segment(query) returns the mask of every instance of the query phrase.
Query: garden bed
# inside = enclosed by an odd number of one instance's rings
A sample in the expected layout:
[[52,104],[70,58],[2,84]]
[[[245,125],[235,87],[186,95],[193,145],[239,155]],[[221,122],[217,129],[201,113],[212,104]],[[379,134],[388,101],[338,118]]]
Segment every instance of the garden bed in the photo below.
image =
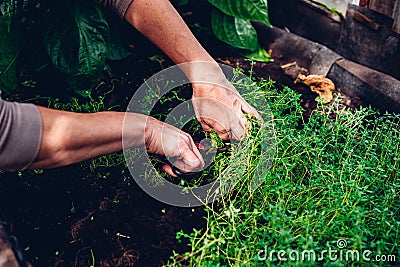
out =
[[[13,232],[18,236],[28,260],[36,266],[88,266],[94,262],[103,266],[156,266],[166,263],[174,250],[182,255],[191,248],[187,246],[188,238],[183,238],[180,243],[176,238],[176,232],[191,233],[193,228],[205,231],[207,214],[202,207],[193,209],[172,207],[154,200],[140,189],[124,167],[122,154],[115,154],[64,168],[34,172],[8,173],[1,174],[0,187],[1,206],[0,215],[13,226]],[[105,77],[104,82],[95,92],[99,97],[85,105],[83,99],[70,102],[68,97],[49,101],[49,106],[86,112],[113,109],[124,110],[133,91],[141,82],[141,77],[150,75],[161,68],[159,62],[146,59],[137,62],[128,59],[122,62],[116,62],[114,68],[121,70],[120,76]],[[278,62],[272,63],[252,63],[248,60],[240,57],[224,57],[216,59],[220,62],[243,69],[247,73],[259,79],[272,79],[276,81],[275,86],[267,86],[273,95],[286,94],[281,101],[289,101],[281,111],[288,116],[288,123],[296,123],[295,127],[301,130],[304,119],[309,117],[317,107],[315,100],[316,95],[303,85],[294,85],[292,79],[284,74]],[[335,104],[345,110],[345,103],[353,110],[358,107],[358,100],[344,96]],[[26,93],[13,95],[14,97],[27,99],[35,95],[36,91],[41,85],[40,76],[37,86]],[[293,94],[288,95],[284,85],[289,85],[301,93],[300,100]],[[291,182],[304,184],[304,191],[311,181],[305,180]],[[398,177],[390,176],[390,181],[398,187]],[[49,100],[42,98],[36,98],[32,100],[44,104]],[[153,70],[136,76],[139,69]],[[325,157],[330,157],[332,151],[321,154]],[[395,160],[391,168],[398,167],[399,162]],[[182,96],[189,97],[191,92],[182,92]],[[301,104],[304,110],[296,108],[296,102]],[[393,145],[399,146],[399,141],[395,138]],[[320,129],[327,130],[321,124]],[[332,145],[340,140],[335,141],[331,140]],[[389,167],[383,164],[382,168]]]
[[[125,168],[122,154],[114,154],[71,166],[52,170],[3,173],[0,180],[0,201],[7,204],[0,207],[0,217],[12,226],[13,233],[18,237],[27,259],[35,266],[88,266],[93,261],[104,266],[157,266],[167,262],[173,250],[182,253],[189,249],[184,241],[180,244],[175,237],[178,231],[190,232],[192,228],[201,229],[206,225],[205,218],[206,214],[202,207],[193,209],[171,207],[155,200],[141,190]],[[21,79],[29,80],[11,97],[20,101],[28,101],[55,108],[84,112],[91,112],[110,109],[124,111],[133,90],[142,83],[143,77],[147,77],[169,65],[167,60],[162,67],[158,61],[143,59],[136,61],[131,58],[121,62],[114,62],[114,75],[106,77],[94,92],[93,102],[78,97],[71,101],[67,87],[61,88],[56,92],[49,90],[60,85],[59,77],[49,69],[34,76],[29,73],[22,74]],[[282,90],[285,85],[294,83],[283,73],[278,63],[253,63],[241,57],[226,57],[216,59],[222,63],[241,68],[247,73],[251,68],[255,77],[277,80],[277,89]],[[304,94],[301,101],[308,115],[316,106],[315,95],[304,86],[298,85],[294,87]],[[182,97],[190,98],[190,92],[182,92]],[[53,96],[52,98],[37,97],[36,94]]]
[[[93,261],[104,266],[157,266],[167,262],[173,250],[182,253],[189,249],[185,242],[179,243],[176,238],[176,233],[180,231],[190,232],[192,228],[203,229],[207,222],[203,219],[206,214],[202,207],[193,209],[171,207],[155,200],[140,189],[124,166],[122,154],[114,154],[71,166],[52,170],[3,173],[0,180],[0,215],[2,220],[7,221],[21,244],[27,259],[35,266],[88,266]],[[58,76],[49,69],[35,77],[26,72],[22,78],[31,81],[13,95],[12,98],[58,108],[84,112],[106,110],[111,107],[115,110],[124,110],[130,97],[143,81],[143,77],[148,77],[163,67],[158,62],[147,59],[132,63],[128,59],[122,62],[115,62],[114,68],[121,71],[112,76],[106,77],[94,93],[94,101],[89,101],[79,98],[71,102],[67,88],[60,88],[58,93],[46,90],[57,85],[61,87]],[[284,75],[278,64],[255,63],[253,66],[249,60],[239,57],[218,58],[219,62],[242,68],[248,72],[251,67],[257,77],[271,78],[277,81],[277,87],[282,89],[285,84],[291,83],[290,78]],[[309,113],[315,105],[315,94],[297,85],[304,93],[302,100]],[[38,93],[54,95],[52,99],[45,97],[36,97]],[[47,79],[51,75],[55,80]],[[187,98],[190,93],[183,93]]]
[[[323,249],[325,244],[335,245],[337,239],[344,238],[356,248],[367,248],[398,256],[399,209],[398,196],[400,189],[398,171],[400,167],[398,156],[400,142],[398,117],[380,114],[360,107],[362,99],[347,96],[340,91],[335,92],[335,101],[328,105],[318,105],[315,94],[305,85],[293,83],[293,78],[285,74],[281,67],[282,63],[278,57],[271,63],[254,63],[240,56],[233,56],[219,41],[204,42],[219,62],[237,68],[244,69],[244,73],[255,78],[264,92],[276,120],[277,138],[277,154],[271,170],[264,178],[265,182],[253,196],[246,191],[237,190],[219,205],[194,208],[177,208],[156,201],[140,189],[127,170],[121,153],[102,157],[71,166],[52,170],[0,174],[0,218],[8,222],[20,242],[26,258],[35,266],[159,266],[170,261],[171,266],[182,264],[211,266],[235,264],[240,266],[265,265],[254,258],[259,250],[267,246],[271,248],[309,248]],[[68,90],[61,78],[51,67],[33,76],[31,69],[20,73],[21,87],[10,98],[65,110],[84,112],[94,112],[104,110],[125,110],[132,95],[147,77],[173,64],[147,45],[143,52],[138,44],[133,51],[137,54],[122,61],[110,62],[112,73],[105,73],[90,100],[79,97],[71,98],[73,92]],[[191,94],[189,87],[179,93],[182,98],[189,98]]]

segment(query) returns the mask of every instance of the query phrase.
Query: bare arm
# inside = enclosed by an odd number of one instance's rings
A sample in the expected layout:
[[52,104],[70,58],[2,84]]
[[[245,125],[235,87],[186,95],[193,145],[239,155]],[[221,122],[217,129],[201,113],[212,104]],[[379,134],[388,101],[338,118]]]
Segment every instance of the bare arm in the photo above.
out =
[[[29,167],[30,169],[41,168],[51,168],[68,165],[98,156],[122,150],[122,134],[125,120],[125,127],[129,127],[124,138],[128,142],[124,144],[128,147],[145,147],[149,152],[181,158],[181,168],[185,170],[190,171],[202,167],[203,161],[190,136],[169,125],[163,123],[153,118],[141,114],[131,113],[126,114],[121,112],[101,112],[89,114],[67,112],[50,109],[42,107],[38,107],[42,118],[43,130],[41,146],[37,157],[33,164]],[[172,174],[171,168],[167,168],[166,171]]]
[[[37,158],[30,168],[52,168],[67,165],[78,162],[98,156],[118,151],[122,149],[122,132],[124,113],[108,112],[102,112],[90,114],[85,114],[68,112],[55,110],[42,107],[38,107],[41,114],[43,126],[41,147]],[[138,123],[136,132],[142,134],[144,126]],[[140,136],[137,136],[139,145]]]
[[216,131],[222,139],[241,139],[245,132],[246,120],[243,115],[243,112],[260,118],[256,110],[247,103],[227,80],[221,69],[215,61],[207,52],[196,39],[178,13],[168,0],[134,0],[125,13],[125,19],[130,23],[139,31],[156,45],[177,64],[191,62],[206,62],[208,63],[190,64],[182,68],[192,83],[193,87],[193,102],[197,118],[201,124],[204,130],[208,131],[212,129]]

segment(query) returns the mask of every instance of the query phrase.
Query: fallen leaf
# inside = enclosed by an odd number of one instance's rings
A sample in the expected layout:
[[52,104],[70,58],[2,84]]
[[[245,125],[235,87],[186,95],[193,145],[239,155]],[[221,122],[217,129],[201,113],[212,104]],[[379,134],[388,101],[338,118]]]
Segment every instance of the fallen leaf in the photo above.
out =
[[299,74],[297,78],[294,82],[295,84],[300,82],[304,84],[309,86],[312,92],[316,92],[323,100],[324,98],[323,104],[325,104],[331,102],[333,98],[333,91],[335,90],[335,86],[333,82],[329,79],[319,75],[310,75],[306,76],[302,74]]

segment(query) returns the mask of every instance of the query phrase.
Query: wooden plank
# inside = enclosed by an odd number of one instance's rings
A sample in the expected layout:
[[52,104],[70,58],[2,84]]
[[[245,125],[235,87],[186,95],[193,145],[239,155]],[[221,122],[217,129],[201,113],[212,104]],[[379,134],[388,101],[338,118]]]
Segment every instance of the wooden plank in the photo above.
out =
[[393,19],[383,14],[370,9],[353,5],[349,5],[345,19],[342,23],[341,35],[339,45],[339,53],[346,58],[368,67],[388,74],[400,79],[400,70],[397,65],[400,59],[400,36],[392,33]]
[[393,11],[392,18],[394,19],[393,30],[398,33],[400,34],[400,0],[396,0],[396,2]]
[[392,17],[393,13],[393,8],[394,10],[395,2],[398,0],[369,0],[369,8],[376,11],[386,15],[386,16],[391,17]]
[[400,111],[400,81],[390,76],[345,59],[341,59],[335,62],[327,76],[330,79],[335,83],[336,88],[348,95],[353,97],[357,97],[361,99],[364,105],[371,105],[378,108],[383,111],[387,111],[399,113]]

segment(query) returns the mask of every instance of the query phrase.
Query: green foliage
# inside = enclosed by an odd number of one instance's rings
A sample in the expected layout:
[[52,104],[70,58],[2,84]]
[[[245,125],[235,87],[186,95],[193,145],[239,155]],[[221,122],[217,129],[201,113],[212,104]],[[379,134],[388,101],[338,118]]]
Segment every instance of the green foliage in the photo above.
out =
[[109,47],[109,32],[108,25],[99,6],[89,1],[63,1],[51,10],[44,25],[44,41],[49,55],[52,62],[57,69],[68,78],[70,86],[78,93],[84,96],[89,95],[91,87],[97,82],[99,75],[104,68],[106,63],[106,57]]
[[[176,254],[172,257],[169,266],[286,266],[300,265],[349,266],[377,266],[386,263],[360,261],[356,262],[342,260],[332,261],[327,256],[318,262],[308,261],[279,261],[275,255],[272,260],[259,261],[258,252],[267,248],[269,253],[273,250],[296,251],[312,250],[319,252],[330,249],[339,251],[336,243],[338,239],[345,239],[348,245],[345,249],[362,251],[369,250],[375,255],[395,255],[398,261],[400,254],[398,248],[400,244],[400,202],[398,201],[400,192],[400,176],[398,171],[400,167],[400,116],[391,114],[381,115],[366,107],[351,113],[337,101],[329,106],[319,106],[306,123],[302,118],[302,109],[299,103],[299,95],[288,88],[279,93],[273,88],[272,82],[260,82],[260,86],[264,92],[274,116],[276,128],[276,151],[270,171],[265,171],[262,177],[263,183],[255,191],[250,187],[251,171],[237,172],[242,175],[236,178],[235,173],[229,173],[229,179],[241,178],[234,190],[223,199],[207,207],[207,226],[203,229],[194,229],[192,233],[178,232],[177,238],[189,240],[190,251],[181,255]],[[241,169],[249,170],[255,161],[254,156],[251,161],[237,163]]]
[[[267,0],[253,0],[249,1],[243,0],[207,0],[211,6],[211,29],[214,35],[220,40],[235,48],[238,48],[246,51],[245,54],[250,54],[254,60],[264,62],[270,62],[271,58],[266,51],[260,48],[256,31],[250,21],[259,21],[271,26],[269,21]],[[180,1],[172,1],[175,6],[180,6],[193,3],[197,3],[197,1]],[[197,29],[205,30],[197,22],[192,25]]]
[[273,60],[270,56],[266,50],[260,47],[257,51],[252,53],[242,55],[249,59],[254,60],[252,61],[265,62],[273,62]]
[[249,1],[237,0],[209,0],[210,3],[226,14],[234,17],[246,20],[259,21],[263,22],[270,26],[269,18],[268,13],[268,5],[266,0],[253,0]]
[[[99,74],[106,68],[106,59],[117,60],[123,59],[131,53],[123,45],[119,27],[114,27],[110,33],[109,23],[97,1],[92,0],[82,1],[74,0],[37,2],[33,0],[6,0],[0,2],[1,19],[0,24],[0,34],[2,38],[0,45],[0,76],[0,84],[3,90],[10,92],[16,88],[16,61],[23,42],[20,36],[24,36],[28,42],[27,48],[32,54],[41,55],[42,47],[32,47],[32,44],[44,44],[47,55],[53,65],[64,75],[72,89],[80,95],[89,96],[92,89],[98,81]],[[235,47],[252,51],[250,58],[260,61],[269,62],[270,58],[266,51],[259,48],[257,34],[250,21],[262,21],[270,25],[268,17],[268,8],[266,0],[256,0],[250,1],[236,0],[210,1],[215,7],[212,16],[212,28],[217,38]],[[47,65],[43,59],[35,58],[34,62],[40,62],[42,67]],[[189,0],[181,1],[174,1],[178,5],[186,5]],[[23,21],[23,27],[19,27]],[[37,37],[40,41],[35,40]]]
[[[238,0],[209,0],[209,2],[217,9],[213,10],[211,23],[213,32],[218,39],[234,47],[250,50],[252,52],[260,50],[256,31],[255,30],[250,21],[260,21],[265,23],[270,26],[271,26],[268,15],[268,6],[266,0],[254,0],[250,1]],[[254,59],[267,62],[270,61],[270,56],[266,53],[258,53]]]
[[[22,45],[26,40],[27,45],[24,49],[29,50],[25,53],[34,57],[33,63],[39,69],[47,65],[49,60],[64,76],[73,90],[82,96],[89,96],[91,91],[96,84],[101,73],[106,67],[106,59],[117,60],[122,59],[131,54],[124,45],[120,32],[121,27],[111,24],[112,32],[110,34],[109,23],[112,19],[105,17],[103,8],[94,0],[81,1],[77,0],[53,1],[42,1],[37,3],[33,0],[15,1],[8,0],[0,2],[0,10],[2,14],[0,22],[0,33],[1,37],[0,46],[0,69],[1,73],[0,82],[1,89],[10,92],[16,88],[16,74],[15,63]],[[110,42],[110,35],[114,39]]]
[[215,35],[218,39],[222,40],[227,43],[238,48],[253,50],[257,50],[259,48],[257,34],[254,28],[251,24],[250,21],[235,17],[227,15],[216,9],[214,9],[212,13],[211,23],[213,31]]
[[16,66],[16,60],[20,51],[21,45],[21,39],[20,32],[15,29],[9,30],[7,19],[4,17],[0,17],[0,88],[4,91],[8,93],[15,89],[17,81]]

